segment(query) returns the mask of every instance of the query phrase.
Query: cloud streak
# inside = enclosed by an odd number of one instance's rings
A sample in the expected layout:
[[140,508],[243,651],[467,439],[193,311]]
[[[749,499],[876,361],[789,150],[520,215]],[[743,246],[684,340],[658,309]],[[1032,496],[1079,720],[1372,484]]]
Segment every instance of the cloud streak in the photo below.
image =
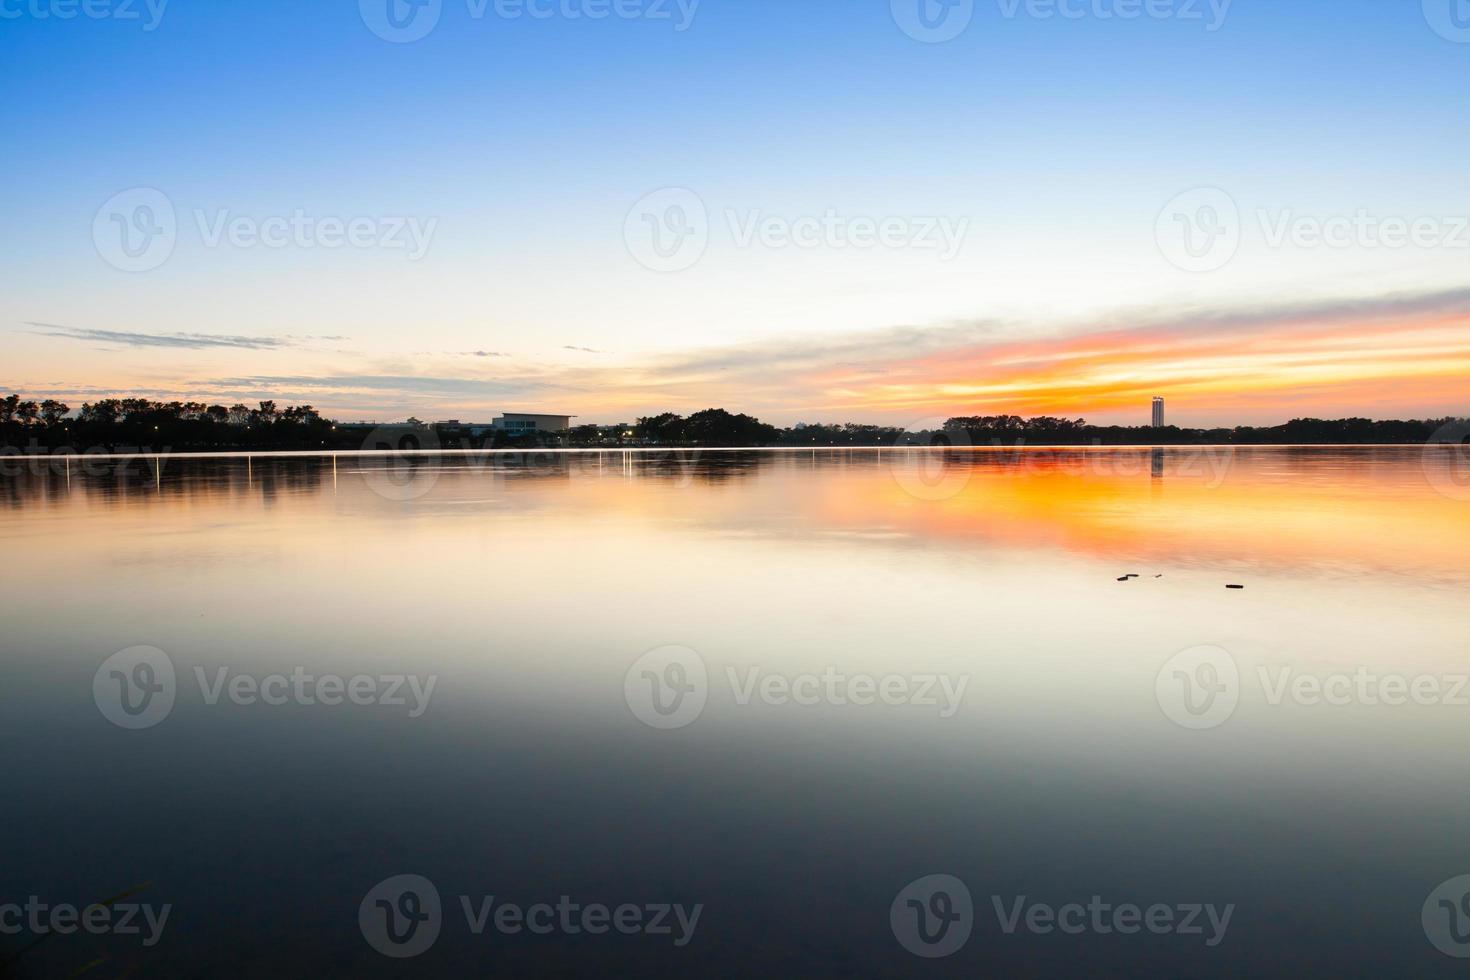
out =
[[[487,375],[446,366],[416,374],[424,363],[411,359],[379,361],[359,370],[262,374],[180,382],[173,396],[230,400],[269,398],[312,402],[345,418],[401,415],[468,417],[509,407],[618,420],[669,410],[687,412],[718,405],[777,421],[866,421],[910,424],[958,414],[1081,415],[1095,421],[1138,421],[1153,394],[1169,398],[1171,416],[1184,424],[1278,422],[1300,415],[1436,416],[1467,413],[1463,379],[1470,374],[1470,288],[1317,300],[1186,309],[1160,307],[1123,309],[1085,321],[1025,321],[995,317],[925,327],[906,325],[876,331],[787,339],[572,365],[516,361],[516,370]],[[203,335],[142,335],[189,347]],[[460,357],[489,358],[496,352],[466,350]],[[233,338],[209,337],[209,346],[227,346]],[[237,338],[258,345],[278,339]]]
[[229,348],[255,350],[272,350],[295,346],[290,338],[234,336],[183,332],[175,333],[151,333],[82,328],[39,322],[27,321],[25,325],[36,328],[30,332],[38,335],[85,342],[109,344],[115,347],[193,349]]

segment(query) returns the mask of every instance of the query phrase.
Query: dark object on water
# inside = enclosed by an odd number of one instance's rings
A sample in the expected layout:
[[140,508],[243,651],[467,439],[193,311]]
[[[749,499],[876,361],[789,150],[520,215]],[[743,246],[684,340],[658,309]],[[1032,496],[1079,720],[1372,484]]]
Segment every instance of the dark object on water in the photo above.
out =
[[1157,579],[1164,577],[1162,573],[1154,575],[1154,578]]
[[1227,589],[1236,590],[1242,590],[1246,587],[1244,585],[1234,584],[1227,584],[1226,587]]
[[1129,581],[1131,577],[1125,575],[1117,579],[1118,582],[1125,582]]

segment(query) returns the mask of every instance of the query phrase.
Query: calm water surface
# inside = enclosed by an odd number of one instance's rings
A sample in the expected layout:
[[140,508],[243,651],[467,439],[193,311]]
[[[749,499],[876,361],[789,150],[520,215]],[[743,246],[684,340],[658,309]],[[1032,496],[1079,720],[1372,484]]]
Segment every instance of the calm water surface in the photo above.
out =
[[[1470,870],[1470,690],[1450,692],[1469,667],[1470,488],[1444,458],[1416,448],[918,453],[856,451],[430,458],[252,458],[78,464],[0,477],[5,845],[0,900],[85,904],[148,883],[132,900],[172,906],[162,938],[55,935],[13,961],[14,976],[65,976],[99,959],[96,976],[407,975],[414,972],[586,975],[1456,976],[1465,967],[1433,946],[1421,912],[1438,884]],[[578,903],[703,906],[687,946],[666,935],[472,932],[459,897],[528,906],[565,896]],[[1224,936],[1004,930],[994,904],[1233,905]],[[299,674],[433,679],[426,704],[324,704],[207,697],[223,677]],[[404,873],[431,880],[443,903],[438,940],[414,960],[380,956],[359,927],[359,906],[380,881]],[[909,882],[937,873],[965,882],[974,908],[970,940],[943,960],[911,955],[890,925],[890,906]],[[108,657],[141,644],[164,651],[175,672],[173,707],[150,727],[120,728],[105,711]],[[1435,704],[1273,695],[1273,684],[1353,675],[1441,681]],[[908,684],[909,700],[779,696],[805,676]],[[699,686],[697,717],[650,714],[655,681]],[[0,935],[0,961],[29,940]]]

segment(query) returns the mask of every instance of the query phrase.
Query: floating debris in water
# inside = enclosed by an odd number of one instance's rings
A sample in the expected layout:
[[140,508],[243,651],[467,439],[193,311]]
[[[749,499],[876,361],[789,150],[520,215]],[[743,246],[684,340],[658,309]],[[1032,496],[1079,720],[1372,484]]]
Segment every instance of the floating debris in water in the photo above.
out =
[[1236,584],[1227,584],[1226,587],[1227,589],[1236,590],[1242,590],[1246,587],[1244,585]]

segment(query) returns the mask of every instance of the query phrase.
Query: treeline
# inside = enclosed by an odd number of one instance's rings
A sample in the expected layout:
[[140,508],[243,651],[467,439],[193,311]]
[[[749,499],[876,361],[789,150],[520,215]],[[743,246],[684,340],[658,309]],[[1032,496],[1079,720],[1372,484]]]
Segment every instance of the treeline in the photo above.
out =
[[340,431],[311,406],[278,407],[274,401],[261,401],[254,409],[241,404],[229,406],[190,402],[160,402],[138,398],[112,398],[84,404],[74,415],[67,404],[55,400],[25,401],[13,394],[0,400],[0,444],[15,447],[67,447],[207,449],[355,448],[360,436]]
[[1094,426],[1084,420],[1046,417],[1024,419],[1014,415],[949,418],[935,438],[959,436],[962,442],[974,445],[1055,444],[1148,445],[1351,444],[1407,444],[1427,442],[1439,429],[1458,420],[1450,418],[1405,421],[1356,418],[1326,420],[1311,418],[1295,419],[1281,425],[1264,427],[1246,426],[1209,428]]
[[[783,429],[748,416],[713,407],[684,417],[670,412],[638,419],[634,425],[581,425],[562,433],[532,433],[514,436],[480,426],[429,424],[413,419],[386,429],[416,445],[458,448],[532,447],[566,445],[583,447],[614,446],[939,446],[1285,444],[1422,444],[1456,419],[1398,421],[1296,419],[1279,426],[1211,428],[1096,426],[1081,418],[998,416],[950,417],[939,429],[914,431],[899,427],[864,424],[801,424]],[[332,422],[309,405],[279,408],[274,401],[261,401],[254,407],[113,397],[82,405],[76,413],[60,400],[27,401],[14,394],[0,400],[0,446],[28,449],[67,447],[117,449],[148,447],[173,451],[253,449],[359,449],[372,425]]]
[[642,442],[665,445],[732,446],[767,446],[779,439],[780,429],[745,414],[732,414],[725,410],[712,408],[697,412],[685,418],[673,413],[664,413],[656,416],[640,418],[633,429],[634,438]]

